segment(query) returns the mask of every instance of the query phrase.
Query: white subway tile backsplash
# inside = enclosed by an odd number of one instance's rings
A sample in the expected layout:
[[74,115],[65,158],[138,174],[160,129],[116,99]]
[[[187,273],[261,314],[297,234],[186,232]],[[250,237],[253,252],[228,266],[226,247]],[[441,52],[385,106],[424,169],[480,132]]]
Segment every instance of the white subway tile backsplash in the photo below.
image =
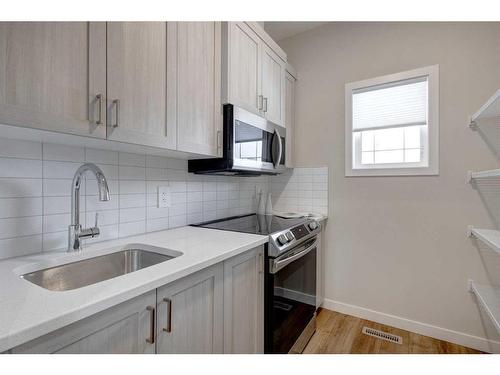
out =
[[152,168],[148,167],[147,169],[146,167],[146,179],[149,180],[153,180],[166,181],[168,178],[168,170],[166,169],[156,168]]
[[187,190],[187,183],[184,181],[175,181],[170,183],[169,187],[170,185],[171,191],[172,193],[181,192],[186,192]]
[[328,208],[328,167],[320,167],[318,168],[296,168],[292,171],[288,171],[280,176],[272,177],[270,186],[272,194],[273,208],[278,211],[295,211],[307,213],[314,213],[327,214]]
[[48,179],[46,178],[65,179],[73,179],[74,175],[76,171],[82,163],[74,162],[50,161],[43,161],[43,178]]
[[43,251],[64,250],[68,248],[68,232],[66,229],[65,231],[49,233],[43,233],[43,243],[42,245]]
[[202,192],[203,190],[203,183],[200,181],[189,181],[191,182],[187,182],[187,191],[190,192]]
[[[72,187],[72,179],[43,179],[43,196],[70,196]],[[80,189],[81,194],[86,195],[86,185],[87,184],[83,183]]]
[[8,158],[0,157],[0,177],[23,178],[42,178],[42,161],[38,160],[24,159]]
[[9,218],[16,217],[31,216],[42,215],[42,197],[31,197],[29,198],[0,198],[0,218]]
[[146,168],[144,167],[126,166],[119,166],[119,179],[122,180],[145,180],[146,176]]
[[167,169],[168,167],[168,158],[160,156],[156,156],[148,155],[146,157],[146,167]]
[[[71,213],[71,196],[55,197],[49,197],[43,197],[43,214],[46,215],[66,213]],[[84,213],[86,204],[85,199],[80,199],[80,211]]]
[[167,162],[168,168],[171,169],[176,169],[178,170],[187,171],[188,166],[188,162],[187,160],[177,159],[168,159]]
[[173,216],[184,215],[187,213],[187,204],[185,203],[182,203],[178,204],[172,204],[170,208],[169,209],[169,216]]
[[8,239],[4,239],[0,240],[0,258],[7,258],[20,256],[33,254],[38,253],[42,251],[42,234],[30,236],[12,238]]
[[169,216],[169,208],[167,208],[147,207],[147,214],[146,218],[149,220],[150,219],[164,218]]
[[120,195],[119,198],[119,205],[120,209],[129,208],[141,207],[145,207],[146,205],[146,198],[145,194],[126,194],[124,195]]
[[85,151],[83,147],[79,147],[64,145],[45,143],[47,144],[43,144],[43,160],[62,161],[83,162],[85,159]]
[[202,200],[205,201],[215,201],[217,198],[217,193],[214,191],[204,191],[202,194]]
[[215,211],[217,208],[217,201],[203,201],[203,207],[202,205],[203,211],[203,212],[210,211]]
[[172,193],[171,194],[171,203],[174,204],[179,204],[186,203],[187,199],[187,193],[185,192],[174,192]]
[[193,213],[187,215],[187,224],[196,224],[202,222],[203,222],[203,214],[201,213]]
[[140,234],[142,234],[146,232],[146,222],[144,219],[143,221],[139,221],[124,223],[120,223],[119,226],[118,231],[119,237],[125,237]]
[[132,166],[145,167],[146,165],[146,156],[141,154],[124,153],[120,152],[119,155],[119,160],[118,164],[121,166]]
[[187,194],[187,202],[202,202],[203,200],[203,193],[200,191],[189,191]]
[[0,239],[3,239],[16,237],[33,235],[42,233],[42,216],[35,216],[32,217],[8,218],[0,219]]
[[187,225],[187,217],[184,213],[184,215],[170,216],[169,219],[169,227],[172,228],[183,226]]
[[[43,215],[43,233],[57,232],[67,230],[71,222],[70,213],[65,214],[47,215]],[[82,219],[86,219],[85,218],[84,215]],[[83,220],[80,221],[84,223]]]
[[114,151],[85,148],[85,160],[88,162],[92,162],[98,164],[105,164],[118,165],[118,152]]
[[132,222],[137,221],[141,221],[146,219],[146,208],[144,207],[140,207],[138,208],[134,208],[120,209],[119,214],[119,222],[122,223]]
[[[326,214],[328,203],[328,168],[298,168],[282,175],[270,177],[265,176],[248,178],[194,175],[187,173],[187,161],[140,154],[120,153],[113,151],[25,141],[7,140],[0,138],[0,259],[43,251],[64,250],[67,246],[67,227],[70,221],[71,185],[75,171],[84,161],[96,163],[106,175],[110,192],[110,200],[105,202],[99,201],[96,181],[91,174],[86,174],[80,192],[81,224],[86,227],[94,224],[95,213],[99,211],[99,226],[101,233],[98,238],[85,240],[84,245],[100,241],[175,227],[228,216],[254,212],[256,205],[256,191],[272,192],[273,202],[276,209],[315,211]],[[157,208],[157,186],[169,186],[171,193],[171,208]]]
[[145,180],[120,180],[119,183],[119,194],[145,194],[146,192],[146,184]]
[[0,178],[0,198],[23,197],[42,197],[42,179],[35,179],[13,178]]
[[151,219],[147,221],[147,226],[146,231],[148,232],[152,232],[161,230],[165,230],[169,228],[169,220],[168,216],[163,218]]
[[203,209],[203,206],[201,201],[196,201],[192,202],[188,202],[187,205],[187,214],[201,213]]
[[42,144],[38,142],[8,139],[4,138],[0,138],[0,157],[5,157],[27,159],[33,159],[42,160]]

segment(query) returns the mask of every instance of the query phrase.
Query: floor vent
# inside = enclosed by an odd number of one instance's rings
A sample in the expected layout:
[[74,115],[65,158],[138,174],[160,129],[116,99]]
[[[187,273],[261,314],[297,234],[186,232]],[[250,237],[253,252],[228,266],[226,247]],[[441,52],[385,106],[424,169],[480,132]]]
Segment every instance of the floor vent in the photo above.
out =
[[403,340],[401,336],[399,336],[391,334],[385,332],[370,328],[365,326],[366,327],[363,327],[362,333],[371,336],[388,341],[401,345],[403,342]]

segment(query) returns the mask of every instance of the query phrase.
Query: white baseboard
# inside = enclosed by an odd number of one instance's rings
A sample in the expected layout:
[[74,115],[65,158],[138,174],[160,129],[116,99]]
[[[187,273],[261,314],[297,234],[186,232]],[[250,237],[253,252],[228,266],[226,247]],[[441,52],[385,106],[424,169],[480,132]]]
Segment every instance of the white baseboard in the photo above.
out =
[[361,307],[340,302],[325,298],[322,306],[327,309],[368,320],[427,336],[457,344],[490,353],[500,353],[500,342],[491,340],[444,328],[384,313]]

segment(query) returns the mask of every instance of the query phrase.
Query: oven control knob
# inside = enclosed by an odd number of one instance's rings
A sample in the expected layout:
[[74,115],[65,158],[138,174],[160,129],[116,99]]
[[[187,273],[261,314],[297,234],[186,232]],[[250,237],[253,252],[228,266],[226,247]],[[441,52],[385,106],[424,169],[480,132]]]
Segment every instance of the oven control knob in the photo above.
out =
[[313,221],[309,223],[308,226],[311,231],[313,231],[317,229],[318,227],[318,223],[314,221]]
[[291,232],[287,232],[285,235],[288,240],[288,241],[292,241],[294,238],[293,234]]
[[288,238],[283,234],[281,235],[277,238],[277,240],[280,245],[284,245],[288,242]]

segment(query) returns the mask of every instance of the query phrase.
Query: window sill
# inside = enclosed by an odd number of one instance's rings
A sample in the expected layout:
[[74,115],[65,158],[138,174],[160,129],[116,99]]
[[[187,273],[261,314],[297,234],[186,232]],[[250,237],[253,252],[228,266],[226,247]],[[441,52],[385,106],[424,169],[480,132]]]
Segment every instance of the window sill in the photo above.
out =
[[436,167],[430,167],[408,168],[376,168],[358,169],[346,168],[345,173],[345,177],[358,177],[381,176],[435,176],[439,175],[439,169],[436,165]]

